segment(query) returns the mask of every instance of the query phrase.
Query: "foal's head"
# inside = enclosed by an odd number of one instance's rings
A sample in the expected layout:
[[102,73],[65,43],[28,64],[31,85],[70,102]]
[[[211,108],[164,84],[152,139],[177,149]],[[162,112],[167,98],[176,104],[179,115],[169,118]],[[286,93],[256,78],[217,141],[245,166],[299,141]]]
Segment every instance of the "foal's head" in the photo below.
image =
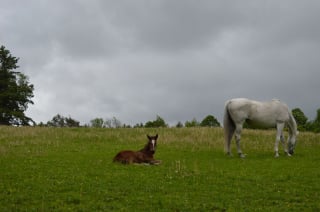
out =
[[147,135],[149,141],[148,142],[146,146],[147,150],[153,152],[155,152],[157,144],[158,134],[154,135],[156,136],[151,136]]

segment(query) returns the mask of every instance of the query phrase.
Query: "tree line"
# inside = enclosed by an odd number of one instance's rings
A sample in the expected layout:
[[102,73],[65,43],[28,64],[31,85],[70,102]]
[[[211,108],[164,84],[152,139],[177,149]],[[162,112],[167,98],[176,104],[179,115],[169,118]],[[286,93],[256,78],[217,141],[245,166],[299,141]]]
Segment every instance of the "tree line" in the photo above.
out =
[[[158,115],[157,115],[155,120],[148,121],[145,123],[138,123],[132,126],[128,124],[123,124],[120,120],[115,117],[105,119],[101,118],[94,118],[88,123],[80,126],[80,122],[70,117],[66,117],[57,113],[51,120],[46,123],[41,122],[36,126],[57,127],[81,127],[104,128],[158,128],[162,127],[163,128],[170,127],[168,123],[166,123],[164,119]],[[217,119],[212,115],[208,115],[199,123],[195,118],[190,121],[186,121],[184,125],[180,120],[174,127],[180,128],[183,127],[219,127],[221,126]]]
[[[138,123],[134,125],[125,124],[115,117],[105,119],[101,118],[94,118],[88,123],[81,126],[80,122],[70,117],[65,117],[58,114],[45,124],[43,123],[38,124],[38,126],[59,127],[82,127],[105,128],[159,128],[159,127],[163,128],[170,127],[164,119],[158,115],[155,120],[148,121],[145,123]],[[300,108],[296,108],[291,111],[297,123],[298,129],[300,131],[308,131],[318,133],[320,133],[320,109],[317,110],[317,115],[314,120],[308,121],[308,119]],[[198,121],[195,117],[191,120],[184,123],[179,121],[176,125],[170,126],[179,128],[186,127],[221,127],[221,125],[217,119],[212,115],[207,115],[202,121]],[[250,128],[247,124],[244,128]]]
[[[29,104],[34,104],[32,100],[33,96],[34,86],[29,81],[29,77],[15,69],[19,68],[18,63],[19,59],[11,55],[10,51],[3,46],[0,46],[0,125],[25,126],[31,125],[36,126],[63,127],[80,127],[80,122],[70,117],[65,117],[58,114],[46,123],[35,123],[31,118],[26,116],[25,113]],[[166,127],[170,126],[158,115],[155,120],[149,121],[144,124],[140,123],[133,126],[123,124],[115,117],[108,119],[96,118],[91,120],[89,124],[83,125],[86,127],[104,127],[108,128],[131,127],[145,127],[147,128]],[[298,130],[303,131],[310,131],[318,133],[320,132],[320,107],[317,111],[317,114],[314,120],[309,121],[308,119],[300,108],[296,108],[291,111],[298,125]],[[187,121],[183,124],[182,122],[178,122],[174,127],[219,127],[221,126],[217,119],[212,115],[208,115],[199,123],[195,118],[190,121]]]

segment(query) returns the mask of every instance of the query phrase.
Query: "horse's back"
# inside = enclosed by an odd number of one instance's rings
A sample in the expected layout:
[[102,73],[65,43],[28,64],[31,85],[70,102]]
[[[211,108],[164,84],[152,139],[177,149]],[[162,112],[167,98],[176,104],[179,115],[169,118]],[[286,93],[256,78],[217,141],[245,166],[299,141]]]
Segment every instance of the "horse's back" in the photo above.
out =
[[276,122],[287,122],[289,119],[289,115],[290,111],[287,105],[279,100],[271,100],[273,101],[265,102],[261,102],[259,106],[255,108],[257,109],[250,112],[252,112],[252,118],[263,119],[264,119]]
[[237,99],[232,99],[227,101],[226,104],[226,110],[231,117],[232,120],[236,123],[241,122],[247,119],[249,114],[252,109],[256,104],[256,101],[254,101],[244,98],[235,98]]
[[279,100],[275,99],[271,101],[265,102],[261,102],[244,98],[237,98],[229,100],[226,103],[226,107],[227,107],[229,111],[233,112],[248,113],[248,114],[252,113],[254,114],[259,113],[263,115],[266,114],[276,113],[283,114],[287,113],[289,110],[288,106],[284,103]]
[[236,99],[232,99],[226,102],[226,106],[234,122],[238,123],[242,123],[245,121],[253,127],[261,128],[265,128],[274,127],[279,122],[287,122],[289,119],[289,110],[287,105],[278,100],[274,100],[267,102],[261,102],[253,100],[242,98],[238,98]]

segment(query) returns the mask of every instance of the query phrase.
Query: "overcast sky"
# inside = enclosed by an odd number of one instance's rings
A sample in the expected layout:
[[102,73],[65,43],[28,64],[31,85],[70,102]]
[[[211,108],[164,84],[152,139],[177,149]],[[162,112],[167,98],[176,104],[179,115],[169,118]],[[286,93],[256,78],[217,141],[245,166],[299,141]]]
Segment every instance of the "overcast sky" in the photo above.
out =
[[320,24],[320,0],[265,0],[235,1],[193,0],[118,0],[114,1],[100,0],[0,0],[0,45],[4,45],[14,56],[20,58],[18,71],[24,72],[35,87],[33,105],[29,105],[27,115],[37,122],[47,122],[58,113],[66,117],[70,116],[84,124],[97,117],[108,119],[115,117],[123,123],[132,124],[154,120],[158,114],[168,123],[174,125],[179,121],[184,122],[195,118],[199,121],[210,114],[222,121],[225,100],[236,97],[246,97],[263,101],[275,98],[282,100],[288,104],[290,108],[300,108],[310,120],[315,118],[317,109],[320,108]]

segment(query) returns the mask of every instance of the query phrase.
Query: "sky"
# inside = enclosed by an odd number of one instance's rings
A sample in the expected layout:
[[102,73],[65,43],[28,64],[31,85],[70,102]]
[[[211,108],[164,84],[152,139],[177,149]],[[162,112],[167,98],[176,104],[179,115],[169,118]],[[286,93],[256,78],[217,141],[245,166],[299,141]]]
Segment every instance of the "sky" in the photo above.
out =
[[320,89],[320,26],[320,0],[245,0],[241,1],[233,0],[218,1],[214,0],[89,0],[27,0],[0,0],[0,45],[4,45],[14,56],[19,58],[19,71],[27,75],[30,83],[34,85],[34,104],[29,106],[25,114],[38,123],[50,121],[56,114],[74,118],[84,124],[95,118],[110,119],[114,116],[123,123],[132,125],[154,120],[159,116],[172,126],[179,122],[183,123],[194,118],[200,121],[208,115],[213,115],[222,123],[225,100],[242,97],[263,101],[267,101],[275,98],[284,101],[291,109],[300,108],[311,121],[320,107],[319,93]]

